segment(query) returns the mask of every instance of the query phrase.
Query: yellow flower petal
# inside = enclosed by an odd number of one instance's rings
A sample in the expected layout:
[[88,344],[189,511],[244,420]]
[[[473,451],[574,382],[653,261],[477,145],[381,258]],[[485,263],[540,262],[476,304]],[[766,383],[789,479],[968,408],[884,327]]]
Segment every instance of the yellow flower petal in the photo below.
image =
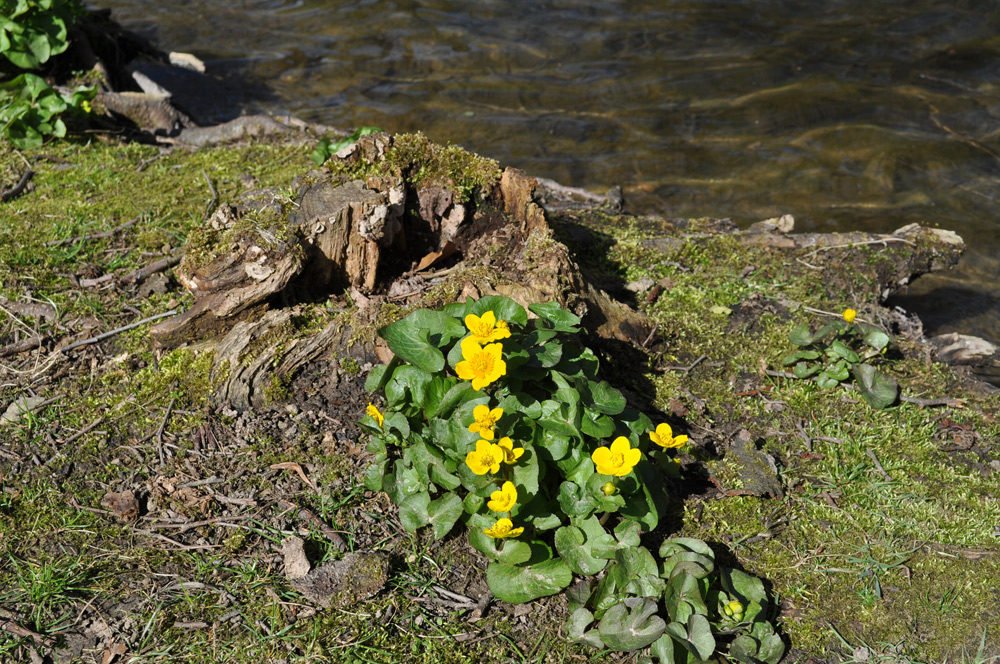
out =
[[856,310],[849,308],[844,311],[842,315],[844,319],[848,323],[852,323],[856,316]]
[[631,448],[629,440],[623,436],[618,436],[610,447],[600,447],[592,453],[592,459],[595,464],[597,472],[601,474],[615,476],[624,476],[631,472],[633,468],[641,458],[641,452],[636,448]]
[[524,527],[513,528],[513,524],[511,520],[506,518],[501,518],[490,528],[482,531],[490,537],[497,539],[519,536],[523,531]]
[[470,425],[468,430],[474,433],[479,432],[482,438],[489,440],[494,439],[494,428],[497,421],[503,415],[503,408],[495,408],[491,410],[488,405],[478,405],[474,408],[473,415],[475,421]]
[[495,474],[499,471],[500,464],[504,457],[503,453],[498,446],[485,440],[479,440],[476,445],[476,449],[468,453],[466,457],[466,463],[475,475],[485,475],[487,472]]
[[506,373],[506,364],[502,359],[502,344],[496,343],[481,347],[472,336],[461,341],[461,349],[464,360],[456,365],[456,373],[462,380],[471,380],[473,389],[478,390],[494,382]]
[[512,482],[506,480],[500,490],[491,493],[491,498],[487,505],[489,509],[495,512],[509,512],[517,502],[517,491]]
[[524,453],[524,448],[514,448],[512,440],[508,437],[503,437],[496,443],[503,453],[505,463],[510,464],[514,464]]
[[366,409],[366,413],[374,419],[378,427],[382,429],[384,417],[377,408],[370,401]]

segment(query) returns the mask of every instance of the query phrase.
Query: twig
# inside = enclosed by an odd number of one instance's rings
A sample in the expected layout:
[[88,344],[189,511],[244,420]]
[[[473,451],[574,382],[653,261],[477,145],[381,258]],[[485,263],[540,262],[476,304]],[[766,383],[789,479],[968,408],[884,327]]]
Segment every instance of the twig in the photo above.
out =
[[143,281],[153,274],[164,270],[178,264],[181,259],[181,255],[176,255],[159,260],[122,277],[121,282],[125,284],[137,283]]
[[[649,344],[658,330],[658,324],[654,324],[654,325],[648,336],[646,338],[642,345],[643,348],[646,348]],[[704,356],[701,357],[704,359]]]
[[0,193],[0,202],[6,202],[21,194],[24,189],[35,172],[29,168],[21,177],[17,184],[16,184],[11,188]]
[[218,194],[209,177],[203,168],[201,171],[213,196],[212,200],[208,203],[203,217],[202,222],[206,221],[219,200]]
[[867,455],[872,459],[877,469],[886,481],[893,481],[893,479],[887,472],[878,459],[874,452],[869,448],[866,451]]
[[102,415],[90,424],[62,442],[63,445],[71,443],[89,432],[101,424],[105,420],[105,415]]
[[0,357],[17,354],[31,350],[40,346],[45,338],[40,336],[36,336],[31,338],[9,344],[0,348]]
[[70,344],[59,351],[63,353],[81,346],[96,343],[125,331],[135,328],[147,323],[166,317],[175,315],[180,310],[175,308],[167,312],[146,318],[128,325],[117,328],[88,339],[81,340]]
[[217,525],[218,521],[223,519],[236,520],[240,520],[250,518],[249,515],[243,514],[235,514],[237,515],[221,516],[199,521],[179,523],[169,523],[149,524],[148,530],[171,528],[176,528],[183,532],[195,528],[207,525]]
[[172,397],[168,405],[164,416],[157,431],[156,435],[157,443],[162,446],[163,440],[163,434],[177,397]]
[[810,436],[806,433],[803,426],[803,422],[802,418],[796,418],[795,425],[800,435],[804,440],[808,451],[812,452],[812,440]]
[[834,245],[830,245],[818,248],[804,255],[804,257],[808,257],[823,251],[827,251],[840,248],[848,248],[858,246],[881,244],[885,244],[889,242],[902,242],[916,247],[915,242],[899,237],[886,236],[876,240],[853,242]]
[[85,288],[89,288],[113,281],[115,277],[114,273],[108,273],[96,278],[85,278],[79,280],[79,285]]
[[43,645],[47,647],[51,646],[54,641],[51,637],[47,637],[24,627],[8,619],[0,618],[0,630],[7,632],[21,638],[30,638],[38,645]]
[[227,482],[227,480],[214,476],[205,479],[195,480],[178,485],[177,486],[178,489],[188,488],[192,488]]
[[278,500],[277,507],[283,511],[290,511],[297,510],[296,516],[311,523],[341,551],[346,551],[348,547],[341,535],[313,512],[307,508],[299,507],[287,500]]
[[946,406],[963,407],[964,400],[956,398],[922,399],[900,395],[900,401],[917,405],[921,407],[936,406]]
[[203,550],[220,548],[222,545],[185,545],[161,534],[153,532],[149,530],[143,530],[137,529],[132,532],[153,537],[168,543],[180,550]]
[[45,242],[45,246],[59,246],[65,244],[74,244],[80,242],[96,239],[101,239],[113,236],[123,230],[136,224],[140,217],[136,217],[110,230],[91,234],[87,234],[72,238],[67,238]]
[[693,370],[696,366],[706,359],[707,359],[707,355],[702,355],[699,357],[689,365],[685,367],[683,366],[667,366],[662,368],[666,370],[676,371],[680,371],[684,373],[688,373]]

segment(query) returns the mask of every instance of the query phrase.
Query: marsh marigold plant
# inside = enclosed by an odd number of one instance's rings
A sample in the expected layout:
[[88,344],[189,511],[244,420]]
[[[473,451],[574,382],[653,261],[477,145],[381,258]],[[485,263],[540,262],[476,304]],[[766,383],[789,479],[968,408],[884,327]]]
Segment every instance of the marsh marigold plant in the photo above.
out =
[[582,578],[570,600],[571,619],[563,629],[570,639],[619,651],[651,647],[663,663],[697,643],[697,659],[708,659],[717,646],[711,626],[723,622],[729,602],[753,599],[737,625],[729,618],[725,641],[741,648],[739,661],[774,661],[781,643],[766,620],[767,599],[758,581],[739,571],[715,572],[711,549],[697,539],[677,538],[663,543],[657,557],[643,546],[642,532],[654,532],[669,501],[661,463],[650,463],[646,452],[659,446],[674,455],[687,439],[664,424],[654,428],[648,416],[628,406],[621,392],[598,378],[598,357],[579,342],[580,318],[555,303],[533,304],[528,311],[508,298],[489,296],[432,310],[420,309],[378,331],[396,357],[371,371],[365,387],[384,393],[385,411],[362,418],[374,459],[365,476],[368,489],[385,491],[399,509],[399,521],[410,532],[426,527],[438,539],[462,525],[471,544],[490,561],[485,575],[490,588],[500,601],[523,602],[565,590],[576,576]]

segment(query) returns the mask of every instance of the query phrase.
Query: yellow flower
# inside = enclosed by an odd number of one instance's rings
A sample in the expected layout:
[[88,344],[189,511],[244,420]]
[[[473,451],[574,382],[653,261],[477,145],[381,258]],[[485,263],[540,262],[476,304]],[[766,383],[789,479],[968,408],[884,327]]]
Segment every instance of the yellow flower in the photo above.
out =
[[378,427],[382,429],[384,417],[377,408],[370,401],[366,409],[366,413],[374,419]]
[[492,538],[499,539],[519,536],[523,531],[524,527],[513,528],[513,524],[511,520],[506,518],[501,518],[491,528],[482,530],[485,534]]
[[497,443],[498,448],[500,449],[503,455],[503,461],[508,464],[514,464],[524,453],[524,448],[514,448],[511,439],[508,437],[502,437]]
[[471,314],[467,315],[465,319],[465,323],[471,334],[471,338],[475,339],[478,344],[486,344],[510,337],[510,332],[506,321],[501,320],[497,321],[494,312],[490,310],[485,312],[481,317]]
[[842,315],[844,320],[848,323],[852,323],[855,319],[857,312],[853,309],[848,308],[844,311]]
[[630,473],[641,457],[641,452],[636,448],[631,448],[629,441],[625,436],[618,436],[610,447],[600,447],[592,453],[592,459],[595,464],[597,472],[601,474],[621,477]]
[[471,380],[473,389],[479,390],[497,380],[506,373],[506,364],[501,357],[502,345],[495,343],[482,347],[477,343],[474,337],[468,337],[461,342],[461,348],[463,360],[456,365],[456,373],[462,380]]
[[487,405],[477,405],[474,409],[473,414],[475,422],[469,426],[469,431],[474,433],[479,432],[480,436],[487,440],[493,440],[494,434],[493,430],[498,419],[503,415],[503,408],[495,408],[491,410]]
[[657,426],[655,432],[650,432],[649,436],[652,442],[665,449],[682,447],[688,440],[688,435],[683,435],[673,436],[672,429],[669,424],[664,423]]
[[474,451],[468,453],[466,457],[466,463],[471,470],[478,475],[483,475],[489,472],[494,474],[499,471],[500,464],[504,457],[503,451],[496,445],[485,440],[479,440]]
[[511,481],[505,481],[500,490],[491,493],[491,498],[487,505],[489,509],[495,512],[509,512],[516,503],[517,499],[517,492],[515,487]]
[[93,111],[90,103],[88,100],[84,100],[80,103],[80,107],[85,113],[89,114]]

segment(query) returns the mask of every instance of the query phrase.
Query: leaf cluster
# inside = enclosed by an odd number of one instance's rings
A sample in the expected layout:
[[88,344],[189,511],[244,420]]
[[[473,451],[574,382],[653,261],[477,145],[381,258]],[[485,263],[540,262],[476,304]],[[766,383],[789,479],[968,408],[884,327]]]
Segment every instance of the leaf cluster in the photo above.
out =
[[878,371],[874,365],[880,362],[891,341],[890,337],[880,328],[859,321],[849,322],[838,320],[826,324],[813,331],[806,324],[793,329],[789,336],[789,341],[801,349],[783,358],[783,365],[792,367],[793,374],[798,378],[814,380],[823,389],[832,388],[853,378],[862,397],[872,408],[881,409],[893,404],[897,399],[899,388],[896,382]]
[[358,128],[348,136],[334,141],[328,138],[321,139],[310,154],[310,159],[318,165],[322,165],[332,156],[344,148],[354,144],[360,137],[383,131],[380,128],[372,126],[363,126]]
[[[568,588],[575,575],[585,579],[569,590],[575,609],[567,628],[574,638],[597,646],[627,651],[648,647],[662,661],[704,660],[729,640],[729,653],[747,653],[746,661],[776,661],[783,651],[764,610],[768,605],[760,581],[743,573],[715,573],[711,549],[698,540],[674,540],[660,548],[659,560],[641,545],[641,532],[655,529],[668,502],[663,470],[677,471],[671,456],[648,441],[652,423],[646,415],[629,407],[620,391],[598,378],[599,359],[578,341],[580,318],[555,303],[532,304],[527,310],[508,298],[489,296],[432,310],[420,309],[378,331],[396,357],[370,373],[366,389],[385,393],[385,412],[365,415],[360,424],[371,434],[368,448],[376,458],[366,471],[366,487],[385,491],[398,508],[402,525],[411,532],[427,526],[435,538],[445,537],[458,523],[467,526],[470,544],[490,559],[486,581],[499,600],[523,603]],[[479,391],[457,376],[468,315],[481,317],[489,312],[506,323],[511,336],[502,340],[505,376]],[[481,435],[470,430],[476,407],[503,410],[494,435],[510,438],[524,453],[512,464],[500,464],[500,470],[477,475],[466,461]],[[643,455],[625,476],[612,477],[598,473],[591,454],[618,436]],[[487,532],[497,519],[487,502],[507,482],[513,483],[518,500],[507,515],[514,527],[525,530],[517,537],[496,539]],[[738,622],[719,617],[719,605],[738,599],[748,608]],[[664,470],[650,460],[664,455]]]
[[53,56],[65,51],[69,44],[67,36],[68,29],[83,10],[78,0],[0,0],[0,54],[16,67],[25,70],[37,69]]
[[42,78],[32,72],[69,47],[68,31],[83,8],[77,0],[0,0],[0,54],[19,74],[0,85],[0,131],[15,147],[24,149],[41,146],[45,136],[64,137],[67,128],[60,116],[67,112],[86,113],[86,104],[97,92],[91,88],[79,87],[73,92],[65,94],[54,89]]
[[2,132],[15,147],[22,149],[38,147],[43,144],[45,136],[63,137],[66,133],[66,126],[60,116],[68,111],[85,114],[84,104],[94,97],[96,90],[90,87],[78,87],[73,93],[63,94],[53,88],[43,79],[35,74],[24,73],[7,82],[0,84],[0,121]]
[[[734,568],[716,568],[712,549],[702,541],[678,536],[664,541],[658,552],[659,561],[642,545],[634,522],[624,521],[615,530],[614,537],[598,548],[613,561],[599,581],[584,579],[569,590],[570,615],[563,628],[570,639],[599,648],[630,650],[649,647],[648,654],[639,661],[667,663],[702,662],[721,652],[738,662],[775,664],[782,657],[784,646],[771,621],[775,611],[760,579]],[[736,613],[726,609],[734,603],[741,609]]]

